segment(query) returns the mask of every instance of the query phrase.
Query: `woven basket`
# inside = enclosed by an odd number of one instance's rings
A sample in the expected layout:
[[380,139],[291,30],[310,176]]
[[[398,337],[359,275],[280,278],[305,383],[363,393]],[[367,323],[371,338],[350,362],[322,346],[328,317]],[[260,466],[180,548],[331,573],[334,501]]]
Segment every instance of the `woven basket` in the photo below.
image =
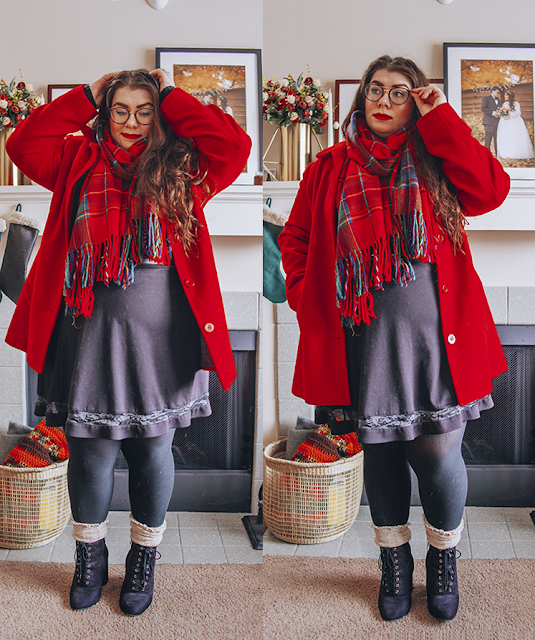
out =
[[70,505],[67,484],[67,473],[68,460],[42,468],[24,468],[0,466],[0,548],[25,549],[35,548],[46,544],[58,537],[65,527],[70,517]]
[[305,463],[287,460],[283,458],[286,448],[286,440],[280,440],[264,447],[264,496],[263,511],[265,523],[275,537],[285,541],[300,544],[316,544],[336,539],[348,530],[355,519],[359,510],[363,484],[363,452],[331,463]]

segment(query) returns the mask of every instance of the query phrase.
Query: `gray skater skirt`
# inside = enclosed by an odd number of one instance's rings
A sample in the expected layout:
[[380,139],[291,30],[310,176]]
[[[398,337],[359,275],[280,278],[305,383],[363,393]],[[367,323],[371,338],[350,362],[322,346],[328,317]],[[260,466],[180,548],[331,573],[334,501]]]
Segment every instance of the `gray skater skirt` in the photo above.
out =
[[201,370],[201,334],[174,267],[144,263],[136,266],[133,283],[124,289],[112,283],[109,287],[97,282],[93,290],[95,298],[92,315],[88,318],[76,318],[75,322],[61,310],[50,344],[43,373],[38,378],[38,400],[35,410],[36,415],[45,415],[49,426],[63,426],[67,435],[84,438],[94,437],[117,440],[136,437],[152,437],[164,434],[170,429],[189,426],[191,418],[210,415],[211,411],[208,394],[208,372]]
[[412,262],[416,278],[405,287],[391,283],[385,284],[384,291],[373,291],[376,319],[372,319],[371,324],[346,329],[347,358],[352,405],[346,406],[317,407],[316,422],[321,422],[326,418],[331,422],[350,420],[361,442],[372,444],[396,441],[412,440],[421,435],[445,433],[461,428],[466,421],[478,418],[481,410],[492,408],[493,402],[490,395],[464,406],[458,404],[445,351],[439,309],[436,266],[430,263]]

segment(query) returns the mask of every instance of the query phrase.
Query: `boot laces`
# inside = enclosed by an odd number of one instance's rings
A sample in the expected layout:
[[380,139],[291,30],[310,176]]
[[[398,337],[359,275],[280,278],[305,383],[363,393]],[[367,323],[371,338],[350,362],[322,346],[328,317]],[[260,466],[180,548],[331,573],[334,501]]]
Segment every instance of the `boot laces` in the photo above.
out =
[[89,583],[90,573],[92,568],[91,557],[92,548],[90,544],[77,541],[75,553],[75,574],[79,584],[83,581],[87,586]]
[[[460,557],[461,553],[455,548],[448,549],[442,550],[439,553],[439,577],[440,575],[439,585],[444,587],[444,592],[450,592],[456,576],[456,559]],[[442,575],[445,581],[442,583]],[[443,569],[440,567],[443,563]],[[443,570],[443,575],[440,574]]]
[[385,588],[387,593],[399,593],[399,576],[398,553],[398,547],[393,548],[381,547],[380,557],[378,563],[379,568],[382,572],[382,583]]
[[132,581],[132,591],[143,591],[150,580],[150,577],[154,575],[154,566],[155,560],[161,558],[161,554],[153,547],[140,547]]

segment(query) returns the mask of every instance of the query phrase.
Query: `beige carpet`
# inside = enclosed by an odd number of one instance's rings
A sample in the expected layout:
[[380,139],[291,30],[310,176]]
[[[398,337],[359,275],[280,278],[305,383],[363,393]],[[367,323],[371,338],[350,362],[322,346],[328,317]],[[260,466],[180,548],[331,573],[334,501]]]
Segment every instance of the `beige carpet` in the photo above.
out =
[[125,568],[115,565],[110,566],[110,582],[104,587],[101,601],[89,610],[73,612],[67,602],[75,565],[17,562],[0,562],[0,640],[154,640],[261,640],[262,565],[157,565],[154,600],[152,606],[138,618],[126,617],[119,609],[118,600]]
[[535,560],[458,560],[461,604],[457,617],[451,622],[438,622],[429,615],[426,607],[424,561],[416,561],[412,611],[404,619],[394,622],[383,622],[378,614],[377,601],[380,574],[376,560],[361,559],[285,557],[265,556],[263,574],[265,604],[264,615],[264,640],[271,640],[486,640],[533,640],[535,636]]

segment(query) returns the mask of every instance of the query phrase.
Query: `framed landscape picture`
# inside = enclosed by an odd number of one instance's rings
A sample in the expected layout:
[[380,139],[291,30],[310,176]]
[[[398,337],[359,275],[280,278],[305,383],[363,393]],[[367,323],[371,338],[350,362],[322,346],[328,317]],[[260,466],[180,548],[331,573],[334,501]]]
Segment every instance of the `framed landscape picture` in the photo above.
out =
[[533,73],[535,58],[535,44],[522,44],[444,43],[444,68],[446,93],[452,106],[471,128],[473,136],[490,149],[513,179],[535,179],[534,144],[534,96]]
[[170,73],[176,85],[195,97],[204,104],[214,104],[233,117],[252,139],[252,148],[246,167],[234,183],[241,184],[254,184],[254,175],[261,171],[262,161],[261,78],[261,51],[254,49],[197,49],[175,48],[156,48],[156,66],[164,69]]

